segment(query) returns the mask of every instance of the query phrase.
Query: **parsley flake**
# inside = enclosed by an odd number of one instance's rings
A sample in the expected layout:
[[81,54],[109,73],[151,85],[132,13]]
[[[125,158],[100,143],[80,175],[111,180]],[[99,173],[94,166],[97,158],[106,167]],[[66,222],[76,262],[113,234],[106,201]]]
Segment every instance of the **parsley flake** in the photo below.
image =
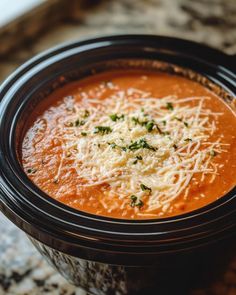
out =
[[149,191],[151,194],[152,189],[148,187],[142,183],[140,185],[141,190],[144,191]]
[[122,120],[120,119],[124,120],[124,114],[123,114],[119,116],[117,114],[113,114],[109,116],[112,121],[116,122],[118,120]]
[[132,117],[132,121],[136,124],[134,125],[138,125],[138,124],[146,128],[148,132],[151,132],[156,126],[157,131],[161,134],[162,134],[162,132],[158,125],[152,120],[149,121],[145,120],[147,121],[142,121],[138,118],[136,117]]
[[107,134],[112,132],[112,129],[108,126],[96,126],[94,130],[95,135],[96,134],[100,133],[102,135]]
[[85,121],[83,120],[77,119],[74,124],[76,126],[74,127],[79,127],[84,125],[85,123]]
[[131,195],[130,197],[131,203],[130,201],[130,205],[132,208],[136,207],[141,208],[144,204],[142,200],[138,199],[139,198],[135,195]]
[[145,126],[148,132],[151,132],[152,131],[154,126],[154,122],[151,121],[147,122],[147,124]]
[[174,108],[172,103],[171,102],[167,102],[166,104],[166,108],[169,110],[173,111]]
[[158,150],[157,149],[157,148],[152,146],[147,143],[146,139],[142,138],[143,139],[139,139],[139,140],[132,143],[128,146],[128,149],[132,151],[133,150],[142,149],[140,148],[144,148],[154,151]]
[[33,168],[28,168],[27,171],[28,174],[33,174],[37,172],[37,169]]
[[155,126],[157,130],[160,134],[165,134],[163,132],[158,125],[159,124],[155,124]]
[[182,119],[178,117],[175,116],[174,119],[178,121],[182,122]]
[[189,126],[187,122],[186,121],[183,122],[186,128],[187,127]]
[[85,110],[84,117],[84,118],[88,118],[90,114],[91,113],[87,110]]
[[135,164],[139,163],[138,162],[138,160],[142,160],[143,159],[142,156],[136,156],[136,160],[132,163]]

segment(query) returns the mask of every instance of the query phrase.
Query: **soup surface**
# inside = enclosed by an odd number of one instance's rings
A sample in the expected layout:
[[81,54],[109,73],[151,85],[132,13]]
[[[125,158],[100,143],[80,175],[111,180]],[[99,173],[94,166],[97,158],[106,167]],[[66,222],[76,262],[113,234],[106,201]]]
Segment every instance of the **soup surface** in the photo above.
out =
[[145,71],[118,70],[95,75],[67,85],[56,91],[40,104],[29,117],[27,128],[22,144],[22,165],[29,178],[40,188],[50,196],[67,205],[77,209],[98,215],[127,219],[148,219],[172,216],[188,212],[204,206],[219,198],[235,186],[236,148],[235,130],[236,126],[236,117],[232,110],[216,95],[197,83],[182,77],[161,73]]

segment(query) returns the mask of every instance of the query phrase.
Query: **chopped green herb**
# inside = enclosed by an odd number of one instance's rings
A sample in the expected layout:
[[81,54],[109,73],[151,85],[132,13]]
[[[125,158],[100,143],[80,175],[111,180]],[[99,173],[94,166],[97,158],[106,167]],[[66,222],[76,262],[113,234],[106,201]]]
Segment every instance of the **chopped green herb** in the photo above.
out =
[[147,139],[142,138],[144,139],[141,139],[137,141],[134,142],[128,146],[128,149],[133,150],[142,149],[140,148],[145,148],[150,150],[155,151],[158,149],[154,147],[149,145],[146,140]]
[[110,117],[112,121],[116,121],[121,119],[124,120],[124,114],[123,114],[119,116],[117,114],[113,114],[108,117]]
[[120,148],[121,150],[126,151],[127,149],[127,147],[117,145],[117,144],[113,142],[113,143],[108,142],[108,146],[109,144],[112,148],[112,149],[116,148]]
[[85,132],[81,132],[82,137],[83,136],[87,136],[87,133]]
[[136,156],[136,160],[132,163],[135,164],[139,163],[138,162],[138,160],[142,160],[142,156]]
[[132,121],[136,124],[135,125],[139,124],[142,125],[138,118],[136,117],[132,117]]
[[150,132],[154,129],[155,126],[156,128],[158,131],[158,132],[162,134],[162,132],[158,125],[152,120],[150,121],[140,121],[139,118],[135,117],[132,117],[132,120],[135,124],[136,125],[138,124],[145,127],[149,133]]
[[145,126],[148,132],[151,132],[153,130],[154,124],[152,121],[148,121],[150,122],[147,122]]
[[85,121],[83,120],[77,119],[75,122],[75,127],[77,127],[81,126],[85,124]]
[[151,194],[152,189],[141,183],[140,186],[141,190],[144,191],[149,191]]
[[166,107],[167,109],[172,111],[174,108],[172,103],[171,102],[167,102],[166,105]]
[[139,118],[135,117],[132,117],[132,121],[136,124],[135,125],[139,124],[139,125],[143,126],[147,127],[145,126],[150,122],[146,120],[144,121],[140,121]]
[[166,121],[164,119],[162,122],[165,127],[166,125]]
[[130,206],[131,204],[131,207],[134,207],[138,198],[137,196],[133,195],[130,196],[131,202]]
[[184,141],[189,142],[193,141],[192,140],[191,138],[187,138],[185,139],[184,140]]
[[139,200],[137,204],[135,205],[140,208],[144,205],[144,204],[142,200]]
[[174,117],[175,120],[182,122],[182,119],[177,117]]
[[96,126],[94,130],[94,133],[98,133],[103,134],[101,135],[107,134],[112,132],[112,129],[108,126]]
[[115,114],[113,114],[108,117],[110,117],[112,121],[116,121],[117,119],[117,115]]
[[189,126],[187,122],[185,121],[183,122],[186,127],[188,127]]
[[88,110],[85,110],[84,117],[85,118],[89,117],[90,114]]
[[33,174],[37,172],[37,169],[33,168],[28,168],[27,171],[28,174]]
[[130,198],[131,199],[130,206],[133,207],[138,207],[140,208],[144,205],[142,200],[138,199],[139,198],[135,195],[131,195]]
[[[128,149],[132,151],[137,150],[143,148],[149,149],[150,150],[155,151],[158,149],[155,147],[151,146],[147,143],[146,139],[142,138],[137,141],[133,142],[131,140],[131,144],[127,146],[120,146],[114,143],[109,143],[108,141],[108,145],[111,145],[112,148],[116,148],[117,147],[124,151],[128,151],[126,150]],[[142,158],[141,156],[137,156],[136,159],[138,160],[142,160]],[[135,164],[138,162],[134,163]]]
[[158,125],[159,124],[155,124],[157,131],[161,134],[165,134],[163,132]]

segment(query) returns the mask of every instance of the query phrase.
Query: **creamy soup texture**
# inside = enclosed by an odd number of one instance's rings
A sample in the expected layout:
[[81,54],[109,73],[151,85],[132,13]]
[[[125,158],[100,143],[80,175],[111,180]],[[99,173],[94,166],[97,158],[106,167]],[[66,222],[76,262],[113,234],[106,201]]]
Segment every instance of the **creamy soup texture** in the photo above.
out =
[[51,94],[46,100],[39,104],[27,122],[27,129],[22,144],[22,165],[29,178],[41,189],[53,198],[76,209],[98,215],[127,219],[149,219],[167,217],[182,214],[202,207],[218,199],[235,186],[236,150],[236,140],[235,136],[236,118],[234,113],[219,97],[198,83],[179,76],[148,71],[128,70],[117,70],[94,75],[65,86]]

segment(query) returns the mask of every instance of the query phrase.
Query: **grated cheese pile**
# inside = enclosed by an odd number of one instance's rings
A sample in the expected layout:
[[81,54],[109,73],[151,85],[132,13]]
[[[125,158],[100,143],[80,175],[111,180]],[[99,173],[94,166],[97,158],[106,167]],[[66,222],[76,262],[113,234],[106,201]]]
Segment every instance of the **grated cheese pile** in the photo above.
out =
[[214,113],[208,109],[204,108],[204,102],[209,97],[196,97],[178,98],[171,96],[162,98],[152,97],[150,93],[144,92],[138,89],[130,88],[125,91],[117,91],[105,99],[90,98],[84,95],[82,101],[83,108],[75,103],[73,117],[60,128],[68,129],[61,139],[63,143],[63,154],[57,176],[59,178],[63,158],[69,155],[72,159],[78,175],[78,186],[86,187],[91,186],[108,185],[101,200],[102,205],[111,211],[118,206],[116,202],[110,202],[111,198],[118,197],[122,202],[124,208],[128,203],[137,210],[144,205],[145,198],[146,213],[150,214],[159,208],[164,212],[170,208],[172,202],[183,192],[186,200],[188,198],[189,184],[193,177],[198,174],[202,182],[207,175],[212,183],[217,174],[218,165],[212,160],[216,154],[223,152],[223,144],[218,140],[212,143],[209,139],[216,129],[216,120],[220,113]]

